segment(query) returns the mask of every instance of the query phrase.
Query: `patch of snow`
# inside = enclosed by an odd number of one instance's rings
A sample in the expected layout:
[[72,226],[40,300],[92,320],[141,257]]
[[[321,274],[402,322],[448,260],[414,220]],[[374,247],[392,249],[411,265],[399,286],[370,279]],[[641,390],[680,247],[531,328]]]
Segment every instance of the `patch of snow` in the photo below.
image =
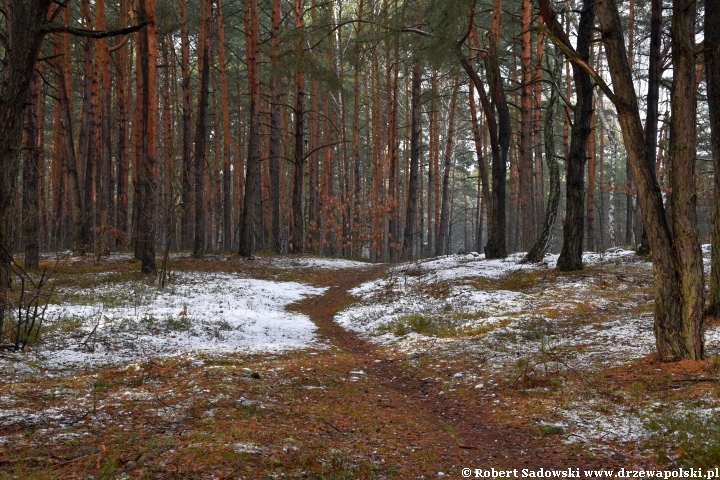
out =
[[324,269],[333,270],[366,268],[374,265],[367,262],[363,262],[337,258],[327,258],[303,256],[296,257],[294,256],[273,256],[271,257],[255,257],[253,260],[272,267],[284,269]]
[[555,413],[562,418],[560,422],[564,430],[564,443],[578,443],[590,449],[602,449],[607,443],[617,443],[621,444],[638,443],[648,438],[651,433],[644,425],[642,413],[623,405],[615,404],[608,404],[594,400],[580,402],[572,402],[565,405],[561,408],[555,409]]
[[249,453],[256,454],[262,452],[262,448],[257,445],[249,443],[238,443],[234,445],[234,450],[238,453]]
[[[29,364],[44,370],[51,370],[138,363],[155,356],[179,355],[195,352],[224,354],[238,352],[250,353],[273,352],[317,346],[316,326],[307,316],[286,311],[284,307],[307,296],[323,294],[324,290],[294,282],[277,282],[242,278],[229,274],[189,272],[176,274],[173,283],[162,292],[133,281],[116,284],[103,283],[94,287],[74,292],[73,298],[88,304],[67,303],[49,306],[46,315],[46,326],[64,319],[74,319],[82,323],[72,339],[66,334],[57,334],[26,354],[12,354],[0,358],[0,368],[14,369]],[[104,307],[101,302],[110,295],[122,299],[117,306]]]

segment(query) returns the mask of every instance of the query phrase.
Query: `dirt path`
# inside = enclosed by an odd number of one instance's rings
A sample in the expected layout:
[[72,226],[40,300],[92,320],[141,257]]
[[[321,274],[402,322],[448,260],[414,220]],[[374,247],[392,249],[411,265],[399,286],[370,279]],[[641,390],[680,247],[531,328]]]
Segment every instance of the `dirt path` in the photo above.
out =
[[[491,407],[478,398],[468,398],[467,394],[444,393],[432,382],[421,380],[424,373],[400,361],[388,358],[381,348],[342,328],[333,321],[334,314],[353,300],[347,293],[349,289],[380,276],[384,271],[383,266],[353,271],[338,271],[332,286],[321,296],[308,298],[291,306],[293,310],[309,315],[317,325],[321,334],[342,351],[350,355],[370,378],[373,394],[356,400],[374,402],[375,395],[392,403],[392,415],[401,414],[413,428],[407,433],[409,444],[430,450],[437,462],[434,467],[453,478],[462,478],[461,468],[544,469],[610,469],[625,466],[622,458],[603,458],[576,451],[559,443],[558,437],[543,436],[526,426],[499,421],[490,413]],[[386,415],[387,409],[379,408],[376,413],[380,420]]]

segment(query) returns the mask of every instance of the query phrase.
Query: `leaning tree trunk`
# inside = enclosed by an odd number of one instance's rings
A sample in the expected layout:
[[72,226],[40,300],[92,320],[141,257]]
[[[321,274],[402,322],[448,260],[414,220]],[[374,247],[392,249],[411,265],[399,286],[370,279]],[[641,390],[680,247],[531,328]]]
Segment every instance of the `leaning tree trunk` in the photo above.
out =
[[[631,71],[628,65],[619,12],[615,0],[598,0],[597,5],[600,24],[614,91],[606,90],[616,107],[624,142],[638,190],[643,217],[653,258],[653,270],[655,305],[655,335],[658,352],[663,362],[687,358],[698,359],[703,358],[702,311],[692,311],[699,306],[695,298],[683,298],[680,293],[680,272],[677,265],[678,260],[674,255],[672,238],[666,219],[660,187],[655,176],[655,166],[647,148]],[[688,219],[679,219],[678,223],[688,224]],[[674,18],[681,26],[684,18]],[[694,8],[690,8],[692,14],[682,13],[694,17]],[[691,288],[692,282],[684,284]],[[682,69],[682,61],[677,65]],[[686,106],[694,106],[692,101]],[[674,105],[677,109],[683,105]],[[689,77],[694,80],[694,73]]]
[[[657,155],[657,140],[659,112],[658,114],[659,92],[662,64],[661,52],[662,30],[662,0],[651,0],[650,46],[649,53],[648,88],[646,104],[646,122],[645,127],[647,147],[652,161],[656,163]],[[638,255],[646,255],[650,253],[650,247],[648,241],[646,228],[643,223],[641,241],[637,251]],[[638,209],[642,215],[641,208],[638,202]]]
[[707,85],[711,127],[712,151],[714,170],[714,214],[712,232],[711,259],[710,292],[710,302],[708,310],[708,314],[716,317],[720,315],[720,2],[709,1],[705,6],[705,48],[704,55],[706,66]]
[[[532,248],[525,257],[523,261],[535,263],[541,262],[550,245],[557,215],[561,192],[559,167],[555,150],[553,125],[555,116],[556,105],[559,95],[558,89],[553,87],[549,98],[544,121],[545,156],[549,174],[549,193],[548,204],[545,210],[545,217],[542,229]],[[562,63],[556,55],[554,78],[559,78]]]

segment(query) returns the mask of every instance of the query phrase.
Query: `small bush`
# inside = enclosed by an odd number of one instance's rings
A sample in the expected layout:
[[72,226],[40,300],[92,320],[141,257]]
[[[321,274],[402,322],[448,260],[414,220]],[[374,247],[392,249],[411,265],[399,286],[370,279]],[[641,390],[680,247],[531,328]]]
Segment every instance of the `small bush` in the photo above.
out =
[[563,427],[558,425],[542,425],[540,428],[540,433],[543,435],[559,435],[563,433],[564,431]]

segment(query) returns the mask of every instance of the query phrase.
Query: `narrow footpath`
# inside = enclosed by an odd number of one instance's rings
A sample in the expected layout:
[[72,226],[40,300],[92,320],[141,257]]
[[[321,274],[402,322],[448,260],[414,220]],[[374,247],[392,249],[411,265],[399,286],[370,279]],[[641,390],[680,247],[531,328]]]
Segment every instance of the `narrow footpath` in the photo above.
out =
[[[443,392],[432,382],[422,380],[422,372],[399,359],[387,358],[382,348],[339,326],[333,320],[335,313],[353,301],[347,291],[361,284],[379,277],[385,272],[385,266],[364,269],[338,271],[331,287],[321,296],[310,297],[292,305],[288,309],[309,315],[318,327],[319,333],[340,350],[351,355],[372,383],[373,395],[365,395],[359,402],[380,398],[391,407],[394,415],[401,414],[413,428],[407,440],[414,447],[427,449],[429,455],[436,459],[435,472],[427,471],[422,475],[437,476],[439,472],[452,478],[463,478],[462,468],[476,469],[518,469],[519,478],[523,469],[537,470],[541,468],[560,470],[618,469],[623,466],[623,458],[605,458],[578,451],[561,444],[557,436],[543,436],[537,431],[528,427],[501,423],[491,415],[491,406],[478,401],[468,401],[450,392]],[[378,421],[382,421],[387,408],[377,408]],[[409,472],[421,473],[412,465],[407,465]]]

